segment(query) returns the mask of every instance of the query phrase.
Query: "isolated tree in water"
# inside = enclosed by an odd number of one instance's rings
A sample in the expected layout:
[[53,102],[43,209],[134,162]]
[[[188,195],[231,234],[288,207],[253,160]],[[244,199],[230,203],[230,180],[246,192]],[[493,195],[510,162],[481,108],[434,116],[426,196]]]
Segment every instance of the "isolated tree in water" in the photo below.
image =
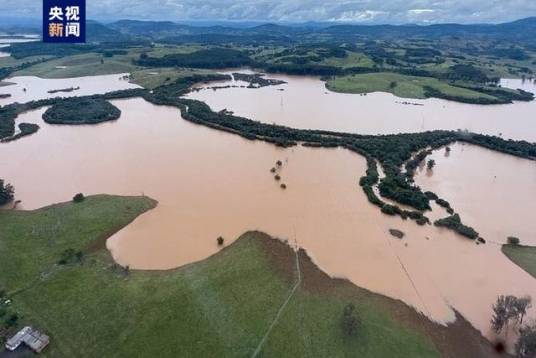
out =
[[12,185],[8,184],[4,184],[4,180],[0,179],[0,205],[4,205],[13,200],[14,196],[14,188]]
[[509,295],[507,296],[502,295],[498,297],[496,302],[493,306],[493,314],[491,322],[492,329],[498,334],[504,329],[508,330],[509,323],[516,315],[514,307],[514,303],[517,297]]
[[524,316],[525,316],[528,309],[532,306],[531,297],[528,296],[519,298],[511,295],[505,296],[502,295],[498,297],[496,302],[493,306],[493,316],[491,322],[492,329],[499,334],[504,329],[508,334],[508,328],[511,321],[514,321],[515,324],[522,324]]
[[529,296],[524,296],[526,297],[517,298],[514,302],[514,308],[516,312],[516,319],[518,324],[522,325],[523,323],[523,319],[526,314],[527,310],[531,308],[532,306],[531,297]]
[[431,170],[435,165],[435,160],[431,159],[429,160],[428,160],[427,164],[427,168]]

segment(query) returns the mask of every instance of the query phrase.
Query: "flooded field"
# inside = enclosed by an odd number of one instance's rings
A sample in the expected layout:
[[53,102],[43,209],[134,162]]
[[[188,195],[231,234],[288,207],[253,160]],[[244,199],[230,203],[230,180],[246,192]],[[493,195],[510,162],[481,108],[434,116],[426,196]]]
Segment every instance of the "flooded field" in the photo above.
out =
[[[505,138],[520,139],[536,142],[536,122],[534,118],[536,111],[536,102],[517,102],[513,104],[485,106],[459,103],[437,99],[417,100],[399,98],[387,93],[374,93],[363,96],[352,94],[344,94],[328,91],[320,79],[312,77],[301,77],[269,74],[269,78],[281,79],[289,83],[285,85],[252,89],[243,88],[207,89],[189,94],[190,98],[202,100],[218,111],[225,108],[232,111],[236,114],[267,123],[274,123],[303,129],[319,129],[367,134],[388,134],[406,132],[419,132],[437,129],[465,129],[483,134],[501,135]],[[500,82],[506,87],[519,88],[536,93],[536,86],[533,82],[510,79]],[[231,81],[217,84],[219,86],[242,84]],[[404,105],[404,101],[420,105]]]
[[464,222],[473,227],[487,240],[499,243],[506,243],[508,235],[520,238],[525,245],[536,245],[536,222],[534,218],[536,207],[536,162],[507,155],[472,145],[458,143],[450,147],[452,152],[448,153],[443,149],[438,150],[426,159],[435,159],[436,165],[431,171],[426,169],[424,165],[418,170],[415,180],[418,185],[437,194],[441,197],[449,201],[454,209],[461,214]]
[[[18,121],[39,123],[42,129],[34,135],[13,142],[0,144],[2,177],[16,186],[16,199],[21,200],[20,209],[32,209],[53,203],[70,200],[75,193],[93,194],[148,195],[160,201],[157,208],[144,215],[108,240],[108,246],[117,262],[132,268],[149,269],[168,269],[203,259],[217,252],[216,237],[223,236],[227,245],[245,231],[258,230],[294,242],[305,249],[322,269],[334,276],[347,278],[359,286],[403,300],[436,321],[445,323],[454,319],[453,307],[490,338],[489,324],[492,304],[499,294],[536,295],[536,280],[508,260],[495,244],[477,245],[448,231],[429,226],[421,228],[412,222],[386,216],[368,202],[357,181],[367,167],[364,158],[343,149],[281,148],[262,142],[254,142],[184,121],[176,108],[155,106],[140,99],[112,101],[123,113],[118,121],[92,126],[69,126],[47,125],[40,120],[43,109],[22,114]],[[270,170],[278,159],[282,161],[281,182],[276,182]],[[388,234],[391,228],[402,230],[406,235],[402,240]],[[464,216],[461,203],[445,195]],[[442,162],[439,158],[434,176],[441,177]],[[57,88],[56,80],[48,80],[46,89]],[[448,161],[457,156],[457,146]],[[280,189],[280,183],[288,185],[286,190]]]
[[8,35],[0,35],[0,57],[5,57],[9,56],[9,53],[1,51],[3,47],[6,47],[10,45],[8,44],[16,43],[31,42],[39,40],[39,36],[37,35],[14,35],[16,36]]
[[[33,76],[20,76],[7,78],[6,82],[13,83],[12,85],[0,87],[0,93],[7,94],[11,94],[11,97],[0,99],[0,105],[4,105],[16,102],[23,103],[34,100],[57,97],[63,97],[82,96],[96,94],[101,94],[112,91],[134,88],[140,87],[125,80],[121,79],[125,74],[108,75],[82,77],[59,79],[43,79]],[[48,93],[49,90],[67,89],[80,87],[70,92],[64,92]]]

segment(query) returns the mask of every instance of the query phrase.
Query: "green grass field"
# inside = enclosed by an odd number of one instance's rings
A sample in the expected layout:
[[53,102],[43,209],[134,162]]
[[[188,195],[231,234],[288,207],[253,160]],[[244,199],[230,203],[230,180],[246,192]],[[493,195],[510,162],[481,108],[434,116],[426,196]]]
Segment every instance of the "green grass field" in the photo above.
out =
[[178,68],[156,68],[152,69],[148,69],[136,70],[131,73],[130,82],[137,84],[145,88],[152,89],[167,83],[172,83],[178,79],[195,74],[214,74],[214,71],[198,69]]
[[399,97],[405,98],[422,99],[426,98],[424,88],[425,86],[429,86],[449,95],[471,98],[488,98],[493,99],[493,97],[471,90],[453,86],[446,83],[430,77],[420,77],[410,76],[387,72],[361,74],[338,77],[327,81],[326,86],[331,91],[346,93],[356,93],[387,92]]
[[[245,357],[253,353],[288,295],[297,278],[295,253],[285,244],[258,232],[246,233],[234,243],[206,260],[169,271],[126,271],[114,263],[104,244],[107,237],[156,204],[147,197],[121,197],[101,195],[86,198],[85,202],[60,204],[33,211],[0,211],[0,260],[2,264],[0,283],[12,301],[7,310],[20,316],[18,326],[33,325],[50,335],[51,343],[42,355],[53,357],[133,357],[160,356]],[[485,341],[471,326],[460,318],[450,329],[433,323],[402,303],[359,288],[346,281],[332,279],[320,271],[302,251],[300,255],[301,283],[265,343],[259,356],[270,357],[436,357],[489,356]],[[362,321],[355,336],[347,336],[342,327],[342,311],[349,302],[354,304]],[[84,252],[83,260],[63,265],[56,264],[66,249]]]
[[[98,75],[102,75],[131,72],[139,68],[130,61],[136,54],[120,55],[116,55],[110,58],[102,57],[101,54],[93,53],[69,56],[40,63],[20,71],[15,72],[13,76],[35,76],[43,78],[65,78]],[[101,59],[104,61],[102,64]]]
[[[214,71],[195,69],[171,68],[160,68],[148,69],[137,66],[131,61],[139,55],[141,49],[133,49],[126,55],[115,55],[110,58],[103,57],[99,54],[93,53],[63,57],[34,65],[26,69],[14,73],[14,76],[37,76],[43,78],[66,78],[86,76],[126,73],[131,73],[131,82],[146,88],[153,89],[168,82],[170,83],[178,79],[195,73],[204,74],[214,73]],[[157,48],[153,51],[162,55],[161,52],[167,53],[176,50],[176,52],[191,50],[191,51],[197,47],[190,48]]]
[[363,54],[359,53],[352,52],[348,52],[348,56],[343,58],[339,58],[333,57],[325,59],[320,64],[331,66],[339,67],[344,68],[356,67],[360,67],[373,68],[374,63],[369,57]]
[[536,247],[519,245],[513,245],[509,244],[502,246],[502,251],[508,258],[527,272],[531,275],[536,278]]

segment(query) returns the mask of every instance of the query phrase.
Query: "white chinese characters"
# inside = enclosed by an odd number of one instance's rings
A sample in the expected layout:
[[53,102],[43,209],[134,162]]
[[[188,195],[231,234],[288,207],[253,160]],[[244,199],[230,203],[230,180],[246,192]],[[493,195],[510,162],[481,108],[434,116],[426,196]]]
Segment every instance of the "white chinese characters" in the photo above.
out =
[[80,20],[79,13],[79,6],[68,6],[66,7],[66,11],[65,13],[67,21],[78,21]]
[[52,21],[56,19],[60,21],[63,21],[63,9],[59,7],[55,6],[56,7],[51,7],[49,13],[49,21]]
[[64,7],[56,6],[51,6],[48,12],[48,38],[81,38],[81,28],[80,23],[81,17],[80,6],[73,5],[69,5]]

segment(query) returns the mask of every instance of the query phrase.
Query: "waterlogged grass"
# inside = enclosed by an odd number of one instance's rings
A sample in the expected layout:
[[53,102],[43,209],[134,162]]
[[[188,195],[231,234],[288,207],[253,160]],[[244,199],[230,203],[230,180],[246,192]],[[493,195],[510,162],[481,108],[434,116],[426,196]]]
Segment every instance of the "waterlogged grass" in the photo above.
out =
[[387,92],[399,97],[405,98],[422,99],[426,98],[424,87],[428,86],[438,90],[447,95],[467,98],[471,99],[478,98],[483,98],[494,99],[494,97],[471,90],[453,86],[449,84],[430,77],[420,77],[403,75],[395,73],[384,72],[380,73],[373,73],[352,75],[339,77],[329,80],[326,84],[327,88],[335,92],[352,93],[356,93]]
[[513,245],[510,244],[502,246],[502,252],[513,262],[531,275],[536,278],[536,247],[519,245]]
[[178,79],[183,78],[197,74],[204,75],[215,74],[216,72],[208,70],[202,70],[182,68],[157,68],[151,69],[137,70],[131,73],[130,82],[137,84],[148,89],[153,89],[165,84],[170,84],[174,82]]
[[133,64],[132,59],[138,55],[133,50],[126,55],[116,55],[112,57],[103,57],[102,54],[94,53],[90,53],[79,55],[69,56],[40,63],[20,71],[15,72],[13,76],[35,76],[43,78],[68,78],[86,76],[115,74],[118,73],[128,73],[139,68]]
[[[184,356],[231,357],[251,356],[294,284],[291,271],[290,277],[276,268],[266,249],[266,236],[259,233],[249,233],[207,260],[170,271],[127,271],[117,267],[103,246],[102,239],[154,206],[154,201],[143,197],[130,198],[95,195],[78,204],[66,203],[30,212],[0,211],[0,261],[2,265],[0,284],[6,288],[13,301],[10,309],[18,312],[21,317],[20,325],[33,324],[51,335],[51,344],[43,354],[52,357],[163,356],[169,357]],[[440,355],[429,339],[396,322],[380,302],[382,297],[369,293],[357,296],[312,293],[301,286],[290,302],[262,349],[261,356],[291,357],[305,356],[414,357],[432,357]],[[362,321],[357,337],[346,337],[341,326],[342,309],[349,301],[354,303]],[[56,264],[63,251],[69,248],[85,252],[82,262],[63,265]]]

